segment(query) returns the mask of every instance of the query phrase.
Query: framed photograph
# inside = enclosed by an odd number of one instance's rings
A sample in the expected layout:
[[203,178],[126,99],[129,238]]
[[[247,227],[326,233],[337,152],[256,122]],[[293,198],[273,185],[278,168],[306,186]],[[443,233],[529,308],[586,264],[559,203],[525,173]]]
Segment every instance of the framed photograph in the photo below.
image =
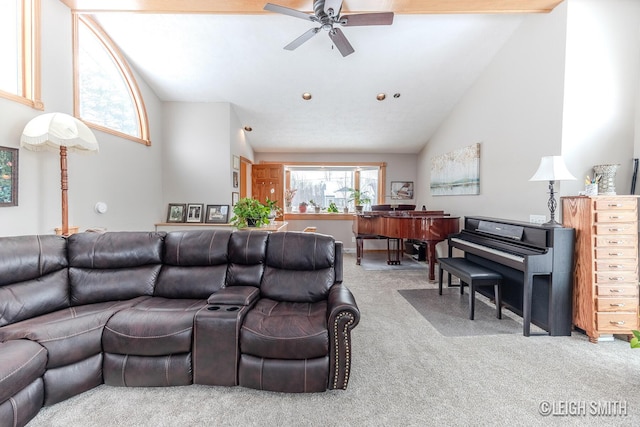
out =
[[167,223],[181,223],[185,222],[186,205],[184,204],[170,203],[168,206]]
[[0,147],[0,207],[18,206],[18,148]]
[[414,183],[411,181],[391,181],[391,199],[400,200],[406,200],[414,198]]
[[233,171],[232,176],[233,180],[233,188],[238,188],[239,186],[239,174],[237,171]]
[[437,156],[432,159],[430,188],[432,196],[471,195],[480,195],[480,142],[475,144],[452,151],[443,155]]
[[240,167],[240,160],[239,156],[232,155],[232,165],[233,169],[238,170]]
[[187,210],[186,223],[199,223],[203,221],[204,208],[204,204],[187,204]]
[[205,223],[227,223],[229,210],[229,205],[206,205]]
[[239,199],[239,193],[237,192],[232,192],[232,206],[234,206],[238,203]]

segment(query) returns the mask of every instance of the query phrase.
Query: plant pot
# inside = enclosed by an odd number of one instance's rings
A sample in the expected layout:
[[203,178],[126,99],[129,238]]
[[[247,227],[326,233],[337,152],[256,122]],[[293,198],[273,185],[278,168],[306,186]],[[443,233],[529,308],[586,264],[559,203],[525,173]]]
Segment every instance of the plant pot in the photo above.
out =
[[256,227],[259,220],[260,219],[252,218],[248,218],[246,219],[247,223],[247,226],[250,227]]
[[321,208],[319,207],[315,207],[315,213],[319,213],[321,212]]
[[363,206],[361,205],[357,205],[355,206],[356,212],[362,212],[363,210]]
[[298,209],[300,213],[306,213],[307,209],[307,206],[305,205],[299,205]]
[[344,207],[343,210],[343,212],[346,213],[344,214],[349,213],[349,209],[348,207]]

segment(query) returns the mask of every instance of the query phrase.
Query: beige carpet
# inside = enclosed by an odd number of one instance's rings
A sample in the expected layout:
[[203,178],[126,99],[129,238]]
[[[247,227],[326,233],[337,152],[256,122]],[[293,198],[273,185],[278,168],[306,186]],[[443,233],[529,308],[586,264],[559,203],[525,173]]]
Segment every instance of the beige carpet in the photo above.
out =
[[[441,334],[397,292],[402,289],[436,288],[436,284],[427,284],[423,270],[368,271],[356,266],[354,256],[348,253],[345,257],[345,282],[354,292],[362,313],[361,323],[353,332],[353,367],[348,390],[305,395],[272,393],[241,388],[194,386],[174,388],[119,388],[102,386],[41,411],[31,426],[376,426],[473,426],[622,425],[635,426],[640,424],[640,350],[632,350],[624,341],[592,344],[581,334],[565,337],[536,336],[527,338],[518,333],[477,336],[449,337]],[[543,416],[538,409],[549,401],[559,409],[563,405],[591,405],[619,401],[626,402],[627,416],[609,417],[591,415],[569,416]]]

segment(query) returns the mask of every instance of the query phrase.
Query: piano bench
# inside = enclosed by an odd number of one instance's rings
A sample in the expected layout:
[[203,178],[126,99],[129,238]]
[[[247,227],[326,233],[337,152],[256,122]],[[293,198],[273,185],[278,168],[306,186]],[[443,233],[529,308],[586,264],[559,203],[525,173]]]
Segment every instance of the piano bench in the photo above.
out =
[[446,257],[444,258],[438,258],[439,272],[439,295],[442,295],[442,291],[443,275],[444,271],[448,271],[448,283],[451,284],[451,275],[457,276],[460,280],[460,294],[464,295],[464,284],[469,285],[470,320],[474,320],[475,300],[475,292],[477,286],[494,286],[494,291],[496,307],[496,317],[501,320],[501,291],[502,275],[492,270],[474,263],[463,257]]

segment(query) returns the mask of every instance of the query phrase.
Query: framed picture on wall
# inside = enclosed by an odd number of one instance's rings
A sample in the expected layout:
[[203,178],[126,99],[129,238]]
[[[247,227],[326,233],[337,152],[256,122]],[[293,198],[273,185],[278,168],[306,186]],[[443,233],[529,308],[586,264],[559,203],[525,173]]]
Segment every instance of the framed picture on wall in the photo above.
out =
[[0,207],[18,206],[18,148],[0,147]]
[[239,186],[239,174],[237,171],[233,171],[232,175],[233,187],[234,188],[238,188]]
[[411,181],[391,181],[391,199],[404,200],[413,199],[414,188],[413,185],[414,183]]
[[240,160],[239,156],[232,155],[232,165],[233,169],[238,170],[240,167]]
[[186,223],[198,223],[202,222],[203,218],[204,208],[204,204],[187,204],[187,212]]
[[207,205],[206,210],[205,219],[205,223],[227,223],[229,210],[229,205]]
[[168,206],[167,223],[180,223],[185,222],[186,204],[170,203]]
[[238,203],[239,199],[239,193],[237,192],[232,192],[232,206],[234,206]]

